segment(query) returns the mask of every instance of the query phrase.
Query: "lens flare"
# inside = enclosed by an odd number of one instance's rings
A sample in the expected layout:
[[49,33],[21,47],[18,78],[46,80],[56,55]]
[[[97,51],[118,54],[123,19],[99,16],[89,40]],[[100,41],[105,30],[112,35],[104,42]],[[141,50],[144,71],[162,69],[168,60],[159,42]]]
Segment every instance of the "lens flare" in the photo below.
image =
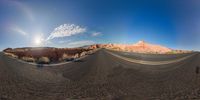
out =
[[39,46],[41,46],[43,43],[44,39],[40,36],[36,36],[34,39],[34,45]]

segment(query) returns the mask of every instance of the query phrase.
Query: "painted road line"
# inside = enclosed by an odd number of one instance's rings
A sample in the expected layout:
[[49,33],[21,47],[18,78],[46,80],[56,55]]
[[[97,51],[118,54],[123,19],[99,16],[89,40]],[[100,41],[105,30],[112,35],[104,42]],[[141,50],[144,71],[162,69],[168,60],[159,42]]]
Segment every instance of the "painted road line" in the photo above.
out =
[[127,61],[139,64],[148,65],[161,65],[174,63],[182,61],[191,57],[194,55],[196,54],[194,54],[188,56],[173,60],[161,61],[148,61],[135,59],[124,57],[113,53],[109,51],[105,51],[108,53],[114,56]]

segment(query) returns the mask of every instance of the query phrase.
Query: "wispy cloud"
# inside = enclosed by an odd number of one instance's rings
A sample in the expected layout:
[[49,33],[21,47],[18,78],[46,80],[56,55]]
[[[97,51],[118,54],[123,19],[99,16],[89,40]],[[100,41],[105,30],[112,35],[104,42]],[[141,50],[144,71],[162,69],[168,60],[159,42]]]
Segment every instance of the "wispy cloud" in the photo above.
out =
[[14,32],[18,33],[22,35],[27,35],[27,34],[24,30],[20,28],[15,26],[16,27],[11,27],[10,29]]
[[100,36],[103,34],[100,32],[96,32],[92,33],[92,35],[93,37]]
[[47,39],[48,40],[61,37],[65,37],[74,35],[86,32],[86,28],[73,24],[64,24],[62,25],[61,25],[58,27],[54,29],[54,30]]
[[69,47],[79,47],[87,45],[95,44],[95,42],[90,40],[82,40],[84,41],[79,41],[71,42],[66,45]]

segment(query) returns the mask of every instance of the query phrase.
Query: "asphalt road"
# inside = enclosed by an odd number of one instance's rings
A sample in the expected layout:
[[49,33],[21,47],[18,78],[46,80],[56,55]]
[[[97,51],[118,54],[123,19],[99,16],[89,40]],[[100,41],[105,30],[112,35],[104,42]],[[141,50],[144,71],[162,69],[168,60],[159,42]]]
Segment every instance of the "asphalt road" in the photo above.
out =
[[172,61],[172,59],[176,59],[181,58],[192,54],[194,53],[190,53],[176,54],[155,54],[157,55],[153,54],[144,54],[146,53],[142,54],[140,53],[126,52],[116,51],[110,50],[108,51],[112,51],[112,52],[117,54],[121,56],[125,56],[125,57],[139,60],[154,61],[163,61],[171,59]]
[[[98,99],[109,100],[157,100],[175,100],[173,99],[182,100],[189,100],[193,99],[200,100],[200,74],[196,69],[198,65],[200,68],[200,54],[196,53],[192,56],[180,62],[173,63],[162,65],[146,65],[135,63],[130,62],[110,54],[104,49],[98,51],[94,54],[86,57],[77,62],[73,62],[62,65],[52,66],[47,66],[41,67],[20,62],[14,59],[4,56],[1,52],[0,57],[0,100],[65,100],[78,99],[85,100],[83,99],[94,100]],[[162,57],[160,60],[163,61]]]

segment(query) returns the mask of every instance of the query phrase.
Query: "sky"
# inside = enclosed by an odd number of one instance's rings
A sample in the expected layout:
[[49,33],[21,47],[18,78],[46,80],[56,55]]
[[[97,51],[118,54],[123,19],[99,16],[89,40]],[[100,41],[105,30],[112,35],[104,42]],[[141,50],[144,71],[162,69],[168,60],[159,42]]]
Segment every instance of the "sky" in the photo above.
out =
[[8,47],[14,48],[19,47],[36,47],[40,46],[57,47],[75,47],[99,43],[110,43],[133,44],[140,40],[143,40],[149,43],[162,45],[173,49],[196,50],[200,50],[200,0],[0,0],[0,51]]

